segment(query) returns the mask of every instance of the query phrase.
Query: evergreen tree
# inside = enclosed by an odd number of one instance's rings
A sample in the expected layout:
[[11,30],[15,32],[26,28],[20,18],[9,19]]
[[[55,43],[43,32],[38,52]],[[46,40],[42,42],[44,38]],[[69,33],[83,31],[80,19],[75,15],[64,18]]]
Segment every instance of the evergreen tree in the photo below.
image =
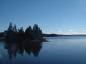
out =
[[33,29],[33,33],[34,39],[42,39],[42,32],[40,28],[39,28],[37,24],[34,24]]
[[10,21],[9,26],[7,31],[12,31],[13,29],[12,23]]
[[8,41],[12,41],[13,37],[13,28],[12,23],[9,23],[9,26],[7,31],[6,32],[6,40]]
[[33,33],[31,26],[29,26],[25,31],[26,40],[27,39],[33,39],[32,31]]
[[16,23],[13,28],[13,31],[16,32],[17,32],[17,30]]
[[24,31],[22,26],[18,31],[18,40],[23,40],[24,38]]

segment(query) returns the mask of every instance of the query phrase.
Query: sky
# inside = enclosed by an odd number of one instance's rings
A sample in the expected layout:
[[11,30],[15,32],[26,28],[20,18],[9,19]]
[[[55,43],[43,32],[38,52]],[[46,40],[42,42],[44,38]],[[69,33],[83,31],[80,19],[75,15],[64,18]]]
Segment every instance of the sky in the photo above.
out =
[[32,27],[34,24],[38,24],[43,31],[43,33],[49,33],[64,34],[86,34],[86,0],[0,0],[0,31],[3,31],[7,29],[9,25],[9,22],[13,22],[12,23],[17,25],[19,27],[24,27],[24,29],[29,26],[31,25]]

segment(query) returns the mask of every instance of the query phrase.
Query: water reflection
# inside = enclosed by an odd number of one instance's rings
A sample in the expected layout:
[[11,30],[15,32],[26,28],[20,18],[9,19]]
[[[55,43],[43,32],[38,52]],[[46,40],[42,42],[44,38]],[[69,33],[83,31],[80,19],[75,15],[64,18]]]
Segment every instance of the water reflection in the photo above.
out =
[[12,59],[12,58],[17,56],[17,54],[19,54],[23,56],[23,55],[25,51],[28,55],[33,54],[36,58],[38,56],[40,51],[42,47],[42,41],[25,41],[21,42],[14,43],[10,42],[5,42],[5,47],[3,48],[7,49],[8,53],[10,59]]

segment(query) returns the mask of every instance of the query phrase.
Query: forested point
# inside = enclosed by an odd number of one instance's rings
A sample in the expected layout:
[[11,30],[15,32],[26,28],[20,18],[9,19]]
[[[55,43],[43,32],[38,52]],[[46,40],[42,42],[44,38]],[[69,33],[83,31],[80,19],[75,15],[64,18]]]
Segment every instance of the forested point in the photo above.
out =
[[43,34],[41,29],[40,28],[37,24],[33,24],[35,25],[32,27],[31,26],[27,27],[24,31],[23,27],[19,28],[16,27],[16,25],[12,25],[12,23],[9,23],[9,25],[8,29],[4,31],[4,40],[7,42],[16,42],[14,43],[21,41],[19,42],[28,41],[44,41],[46,39],[43,38]]

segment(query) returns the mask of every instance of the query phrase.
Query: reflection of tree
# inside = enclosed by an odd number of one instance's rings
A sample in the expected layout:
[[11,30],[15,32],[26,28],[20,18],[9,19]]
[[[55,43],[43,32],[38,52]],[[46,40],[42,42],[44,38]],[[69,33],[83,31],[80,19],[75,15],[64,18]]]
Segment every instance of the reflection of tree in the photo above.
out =
[[9,50],[8,51],[8,53],[10,60],[12,57],[16,57],[17,54],[19,54],[23,55],[24,51],[29,55],[32,53],[34,56],[38,56],[41,48],[42,46],[42,42],[40,41],[24,41],[26,42],[21,42],[21,44],[19,43],[12,43],[8,42],[8,44],[6,41],[5,45],[5,49]]
[[7,44],[6,42],[5,47],[5,49],[8,49],[8,52],[9,58],[12,58],[12,56],[16,57],[17,49],[17,48],[16,44],[7,43],[9,44]]
[[24,49],[25,47],[25,50],[28,54],[33,53],[34,56],[38,56],[39,53],[42,46],[42,43],[40,42],[30,42],[28,43],[30,44],[26,43]]

